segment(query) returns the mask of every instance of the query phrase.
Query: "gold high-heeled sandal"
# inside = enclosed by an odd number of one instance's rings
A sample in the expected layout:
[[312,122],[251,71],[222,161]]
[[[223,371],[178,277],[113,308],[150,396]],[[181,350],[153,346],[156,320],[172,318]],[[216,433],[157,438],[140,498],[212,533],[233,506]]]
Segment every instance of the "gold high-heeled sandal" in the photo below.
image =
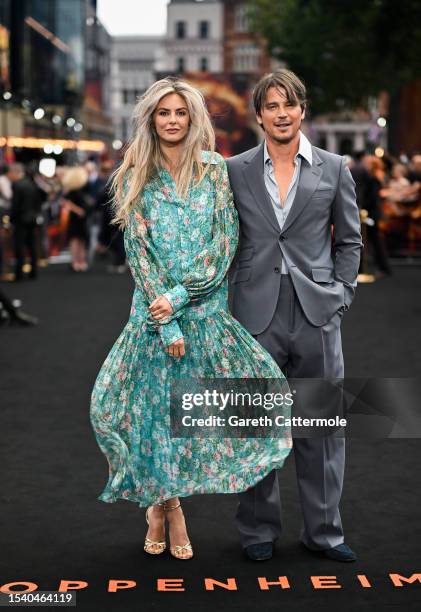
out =
[[[144,545],[144,549],[148,554],[155,555],[161,554],[165,551],[166,547],[166,541],[154,541],[146,537]],[[148,512],[152,506],[149,506],[146,510],[146,520],[148,527],[149,525]],[[165,511],[165,502],[161,503],[155,505],[163,506]],[[152,548],[155,547],[155,550]]]
[[[170,552],[172,556],[178,559],[185,560],[191,559],[193,556],[193,548],[189,540],[185,545],[178,545],[170,546]],[[168,506],[164,502],[164,510],[165,512],[177,509],[177,508],[181,507],[180,501],[177,505],[173,506]],[[181,556],[182,551],[189,551],[191,554],[188,556]]]

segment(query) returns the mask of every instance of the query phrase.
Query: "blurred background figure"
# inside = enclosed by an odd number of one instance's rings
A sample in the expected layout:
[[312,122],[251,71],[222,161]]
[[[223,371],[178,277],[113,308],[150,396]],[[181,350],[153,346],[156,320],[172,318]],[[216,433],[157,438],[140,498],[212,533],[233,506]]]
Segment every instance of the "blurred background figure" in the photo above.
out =
[[99,240],[98,251],[105,251],[109,250],[111,254],[111,263],[107,268],[107,272],[112,273],[121,274],[126,272],[127,268],[123,233],[117,226],[109,224],[114,215],[112,208],[112,200],[111,183],[110,178],[114,165],[111,160],[102,164],[100,170],[100,174],[103,181],[103,185],[98,197],[97,203],[101,213],[101,228],[98,239]]
[[[401,163],[394,163],[392,167],[389,180],[386,182],[386,186],[381,189],[380,192],[381,197],[388,199],[389,203],[405,201],[409,195],[410,191],[410,182],[408,179],[408,167]],[[395,208],[396,212],[399,213],[399,209]]]
[[356,152],[350,165],[350,170],[356,185],[356,190],[357,204],[361,210],[367,210],[369,221],[365,226],[365,233],[368,244],[365,247],[371,246],[372,253],[377,270],[377,276],[380,277],[391,274],[391,269],[382,237],[379,232],[378,222],[381,216],[381,208],[380,191],[385,179],[385,169],[382,160],[374,156],[366,155],[364,151]]
[[365,194],[364,207],[367,210],[369,218],[373,219],[373,224],[367,226],[367,240],[372,249],[372,252],[377,271],[376,277],[381,277],[392,273],[382,236],[379,231],[379,221],[381,217],[381,204],[380,191],[386,180],[386,174],[384,162],[380,158],[373,155],[365,155],[362,160],[368,172],[368,186]]
[[0,278],[4,272],[4,235],[5,217],[8,216],[11,204],[12,196],[12,189],[11,182],[7,175],[8,170],[8,166],[5,165],[0,168]]
[[88,173],[84,167],[79,166],[68,168],[62,178],[63,194],[62,205],[69,213],[67,232],[67,238],[69,243],[71,256],[71,269],[76,272],[85,272],[88,268],[87,251],[89,244],[88,216],[93,207],[89,201],[89,197],[86,192],[86,186],[88,182]]
[[48,258],[48,227],[49,217],[48,213],[49,203],[48,201],[51,190],[51,186],[45,177],[39,171],[39,160],[33,160],[26,166],[26,174],[31,179],[38,190],[41,203],[40,210],[38,216],[37,245],[36,245],[38,255],[44,265],[46,265]]
[[366,202],[369,197],[371,178],[368,170],[363,160],[366,151],[359,151],[354,154],[349,166],[351,173],[356,185],[356,191],[357,203],[360,209],[366,209]]
[[13,225],[13,238],[15,261],[15,281],[19,281],[23,279],[23,269],[25,250],[26,247],[30,255],[31,267],[29,277],[34,280],[37,276],[37,250],[36,246],[37,238],[36,236],[38,224],[42,222],[41,211],[43,197],[41,191],[29,175],[26,174],[23,164],[17,163],[13,163],[9,168],[7,175],[12,184],[12,199],[10,211],[10,220]]
[[416,154],[412,156],[408,176],[409,182],[412,184],[417,183],[421,186],[421,154]]
[[89,238],[89,245],[87,259],[89,265],[92,265],[98,241],[98,235],[100,231],[101,219],[101,213],[98,207],[98,198],[104,186],[104,182],[99,172],[98,166],[95,161],[91,159],[85,162],[84,167],[88,174],[88,180],[84,191],[87,196],[87,202],[91,209],[91,213],[88,218],[87,223]]

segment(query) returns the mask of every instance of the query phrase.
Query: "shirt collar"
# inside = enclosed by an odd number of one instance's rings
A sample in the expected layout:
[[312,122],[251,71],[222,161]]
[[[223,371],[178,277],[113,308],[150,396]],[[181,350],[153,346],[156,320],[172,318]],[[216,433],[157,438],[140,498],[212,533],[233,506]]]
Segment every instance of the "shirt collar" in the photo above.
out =
[[[300,155],[302,157],[312,166],[312,148],[310,142],[301,130],[300,135],[299,148],[297,153],[295,159]],[[269,162],[272,163],[268,150],[266,140],[264,142],[264,165]]]

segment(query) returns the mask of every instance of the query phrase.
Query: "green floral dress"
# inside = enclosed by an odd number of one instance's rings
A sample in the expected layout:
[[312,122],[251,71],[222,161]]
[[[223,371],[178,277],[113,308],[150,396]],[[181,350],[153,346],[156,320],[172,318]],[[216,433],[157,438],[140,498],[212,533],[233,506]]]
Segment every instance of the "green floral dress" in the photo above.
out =
[[[171,438],[169,400],[171,382],[177,379],[202,378],[275,378],[284,380],[283,374],[271,357],[228,311],[227,273],[238,244],[238,218],[229,184],[225,161],[219,154],[215,154],[207,174],[199,186],[192,185],[188,198],[178,198],[172,176],[164,168],[145,187],[132,209],[123,234],[128,262],[135,284],[129,319],[110,351],[97,376],[91,396],[91,421],[97,441],[108,462],[110,478],[98,499],[110,503],[122,498],[146,506],[176,496],[209,493],[236,493],[254,485],[273,469],[282,467],[292,445],[289,431],[279,438]],[[157,323],[148,313],[150,302],[163,294],[173,306],[173,314]],[[183,336],[186,353],[181,359],[170,356],[163,348]],[[209,161],[209,152],[203,152],[203,161]],[[130,170],[124,180],[126,190],[130,175]]]

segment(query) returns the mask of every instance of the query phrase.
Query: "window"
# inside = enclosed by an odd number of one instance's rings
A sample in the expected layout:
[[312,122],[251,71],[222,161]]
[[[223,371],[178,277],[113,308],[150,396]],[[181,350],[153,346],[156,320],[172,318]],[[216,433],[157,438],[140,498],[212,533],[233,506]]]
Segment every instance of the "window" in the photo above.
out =
[[176,61],[176,72],[181,73],[183,73],[185,69],[185,62],[184,57],[178,57]]
[[122,118],[121,123],[121,138],[123,142],[129,139],[129,123],[128,119],[124,118]]
[[245,32],[249,31],[249,26],[247,14],[247,6],[244,4],[240,4],[235,7],[234,20],[235,27],[235,31],[240,32]]
[[140,90],[135,89],[131,90],[127,89],[122,89],[123,104],[127,104],[132,105],[136,103],[139,96],[142,95],[142,91]]
[[201,57],[199,63],[199,70],[203,72],[207,72],[209,69],[208,62],[208,58],[206,57]]
[[259,49],[256,45],[250,44],[243,44],[235,47],[234,51],[234,55],[233,68],[234,72],[239,72],[252,73],[258,71],[259,65],[260,53]]
[[144,60],[140,59],[126,59],[119,61],[119,69],[124,72],[131,71],[139,71],[152,70],[153,66],[153,59],[147,59]]
[[175,25],[175,35],[177,39],[182,39],[186,38],[186,23],[183,21],[177,21]]
[[200,21],[199,24],[199,38],[202,39],[209,39],[210,25],[208,21]]

